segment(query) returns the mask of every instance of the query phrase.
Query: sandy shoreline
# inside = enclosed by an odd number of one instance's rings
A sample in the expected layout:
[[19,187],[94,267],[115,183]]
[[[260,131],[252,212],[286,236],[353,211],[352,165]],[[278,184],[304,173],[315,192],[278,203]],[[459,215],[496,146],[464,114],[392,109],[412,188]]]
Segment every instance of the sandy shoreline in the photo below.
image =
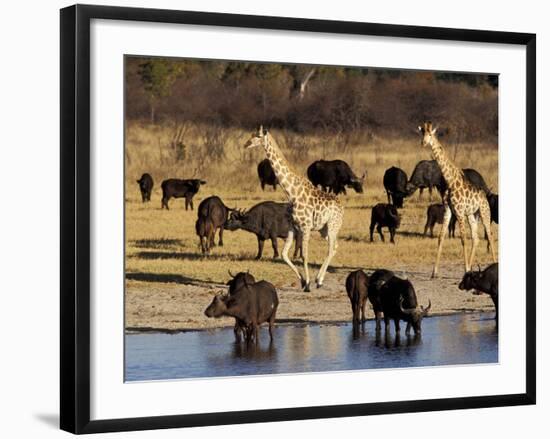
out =
[[[215,293],[226,289],[225,285],[199,282],[181,283],[176,279],[172,282],[152,282],[128,272],[126,282],[125,305],[125,325],[127,333],[160,332],[176,332],[231,327],[235,321],[231,318],[209,319],[204,315],[204,311],[211,301]],[[301,292],[295,284],[276,285],[280,302],[277,315],[277,323],[282,325],[293,324],[330,324],[345,323],[351,321],[351,309],[344,285],[346,277],[350,270],[339,270],[331,271],[327,276],[325,285],[320,289],[314,289],[309,293]],[[440,271],[441,277],[435,280],[430,279],[431,267],[403,267],[396,275],[407,276],[414,286],[420,304],[426,305],[429,298],[432,303],[431,315],[441,315],[465,312],[494,312],[493,304],[488,295],[474,295],[469,292],[459,290],[457,286],[462,276],[463,265],[443,265]],[[374,318],[370,304],[367,308],[367,318]]]

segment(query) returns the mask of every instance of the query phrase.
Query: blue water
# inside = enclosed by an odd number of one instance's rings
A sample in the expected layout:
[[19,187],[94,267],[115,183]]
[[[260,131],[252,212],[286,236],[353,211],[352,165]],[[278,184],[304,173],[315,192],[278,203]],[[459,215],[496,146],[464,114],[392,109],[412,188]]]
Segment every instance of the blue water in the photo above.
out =
[[170,379],[309,372],[468,364],[493,363],[498,362],[498,334],[492,313],[482,314],[460,314],[425,318],[422,323],[422,337],[405,336],[403,322],[400,337],[395,337],[393,323],[390,336],[385,336],[384,328],[377,337],[373,321],[366,322],[363,329],[354,334],[351,324],[334,324],[291,326],[276,326],[273,340],[270,344],[267,328],[263,327],[258,345],[235,342],[232,328],[167,334],[163,333],[126,334],[126,365],[125,376],[127,381]]

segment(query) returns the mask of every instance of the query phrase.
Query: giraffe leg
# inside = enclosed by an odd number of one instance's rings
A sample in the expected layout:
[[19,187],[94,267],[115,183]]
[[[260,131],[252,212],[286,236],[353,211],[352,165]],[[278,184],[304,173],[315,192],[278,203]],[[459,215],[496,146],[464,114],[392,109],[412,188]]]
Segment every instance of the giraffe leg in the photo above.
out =
[[305,230],[302,237],[303,241],[302,243],[303,249],[303,261],[304,277],[302,280],[302,286],[305,292],[310,292],[310,281],[308,265],[308,254],[309,254],[308,250],[309,246],[310,230]]
[[337,233],[334,231],[329,231],[328,236],[328,254],[320,269],[319,270],[316,281],[317,287],[318,289],[322,286],[326,272],[330,263],[330,262],[336,253],[337,244],[336,246]]
[[473,264],[474,259],[477,245],[479,241],[477,224],[477,220],[474,214],[468,216],[468,220],[471,232],[472,242],[471,252],[468,266],[465,271],[470,271]]
[[488,205],[485,209],[480,207],[480,214],[481,220],[485,230],[487,237],[488,245],[492,254],[492,258],[493,262],[497,262],[495,255],[494,245],[493,240],[491,228],[490,211]]
[[294,231],[290,230],[286,239],[282,252],[282,257],[283,259],[296,275],[300,280],[303,285],[303,279],[299,271],[290,259],[288,255],[290,249],[292,245],[294,238]]
[[438,242],[438,247],[436,259],[432,274],[432,279],[437,277],[440,258],[444,241],[445,239],[448,227],[451,217],[451,211],[450,207],[446,204],[442,227],[439,233]]
[[459,226],[461,245],[462,245],[464,261],[465,271],[469,271],[469,267],[468,262],[469,264],[468,254],[466,246],[466,242],[465,223],[464,218],[462,215],[461,217],[457,217],[457,221]]

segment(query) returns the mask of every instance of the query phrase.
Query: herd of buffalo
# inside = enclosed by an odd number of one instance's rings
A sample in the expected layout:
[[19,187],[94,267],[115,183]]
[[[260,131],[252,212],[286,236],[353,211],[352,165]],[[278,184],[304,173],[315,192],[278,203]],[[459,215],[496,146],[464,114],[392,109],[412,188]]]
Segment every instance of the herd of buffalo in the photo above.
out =
[[[431,301],[426,307],[419,305],[413,285],[409,280],[400,278],[389,270],[381,269],[368,274],[361,270],[351,272],[347,277],[345,287],[351,304],[354,327],[365,321],[365,310],[367,299],[371,304],[375,315],[377,332],[381,329],[382,316],[388,334],[390,322],[394,321],[396,333],[400,331],[399,321],[407,322],[406,333],[412,328],[416,334],[420,334],[422,318],[430,311]],[[200,202],[197,212],[196,231],[202,253],[207,255],[215,244],[215,235],[218,231],[218,245],[223,246],[223,229],[232,231],[241,229],[256,234],[258,247],[256,260],[262,257],[265,240],[271,240],[274,258],[279,257],[277,238],[287,238],[289,231],[293,228],[289,204],[270,201],[262,202],[247,210],[228,208],[218,196],[210,196]],[[235,318],[235,336],[238,342],[243,337],[247,342],[258,341],[258,331],[261,324],[268,323],[271,339],[279,301],[275,287],[265,280],[258,281],[249,273],[242,272],[230,277],[227,294],[217,294],[205,311],[207,317],[229,316]],[[418,189],[420,199],[424,189],[428,189],[431,201],[433,188],[437,189],[442,199],[447,187],[436,160],[422,160],[416,165],[410,178],[402,169],[395,167],[387,169],[382,179],[389,203],[376,204],[371,210],[370,238],[372,242],[375,228],[384,242],[383,227],[389,228],[390,240],[394,244],[396,230],[400,227],[401,217],[397,210],[403,207],[404,199],[410,196]],[[348,164],[341,160],[326,161],[318,159],[307,168],[307,176],[314,186],[335,194],[346,194],[346,188],[350,188],[363,194],[363,186],[367,173],[358,178]],[[458,289],[489,294],[494,303],[498,323],[498,262],[484,269],[465,273]],[[161,183],[162,193],[161,207],[169,209],[168,203],[171,198],[185,198],[185,210],[194,209],[193,197],[207,181],[198,179],[167,179]],[[492,221],[498,224],[498,194],[492,193],[479,173],[473,169],[463,169],[464,176],[474,185],[484,191],[489,202]],[[264,159],[257,166],[258,176],[263,191],[266,186],[272,186],[275,191],[279,183],[268,159]],[[444,204],[430,204],[427,209],[424,236],[429,232],[432,237],[435,224],[443,224]],[[150,174],[145,173],[138,181],[143,203],[150,201],[154,182]],[[293,258],[302,257],[302,239],[297,233]],[[449,234],[454,237],[456,218],[452,218],[449,227]]]

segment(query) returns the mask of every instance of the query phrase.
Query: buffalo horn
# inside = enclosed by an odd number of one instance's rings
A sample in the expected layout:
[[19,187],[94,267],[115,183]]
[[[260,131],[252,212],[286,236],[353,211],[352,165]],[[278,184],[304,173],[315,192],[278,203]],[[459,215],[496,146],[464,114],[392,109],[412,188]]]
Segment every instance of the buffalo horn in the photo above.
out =
[[403,314],[407,314],[408,315],[412,314],[415,310],[414,308],[410,309],[404,309],[402,306],[403,300],[402,297],[399,303],[399,306],[400,310]]
[[235,277],[228,268],[228,274],[229,274],[231,278],[235,278]]
[[426,316],[431,307],[431,301],[429,298],[429,303],[427,307],[425,308],[421,306],[422,312],[423,312],[423,316]]

